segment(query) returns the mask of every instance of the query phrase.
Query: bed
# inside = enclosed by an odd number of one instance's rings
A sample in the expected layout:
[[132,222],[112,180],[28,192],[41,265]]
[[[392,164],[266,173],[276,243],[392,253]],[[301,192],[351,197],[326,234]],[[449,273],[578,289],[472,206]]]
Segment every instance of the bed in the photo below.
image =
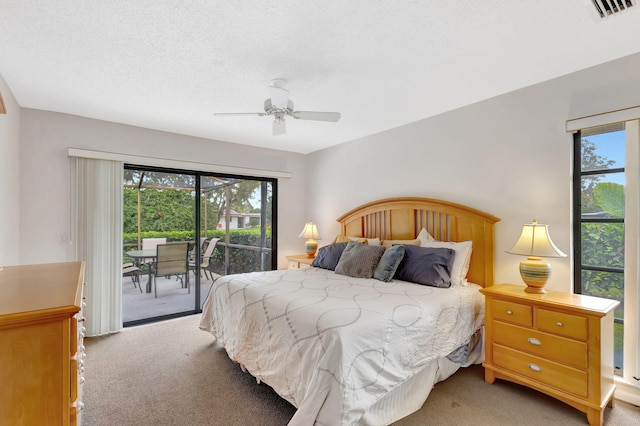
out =
[[[223,276],[215,281],[204,303],[200,328],[212,334],[241,368],[268,385],[298,409],[289,425],[385,425],[411,414],[422,406],[434,384],[449,377],[462,367],[481,362],[483,358],[481,331],[484,318],[484,304],[479,288],[494,284],[494,225],[498,218],[465,206],[433,199],[407,197],[379,200],[359,207],[338,218],[341,231],[335,242],[320,249],[312,268],[260,272]],[[417,285],[427,268],[414,260],[429,258],[429,276],[435,285]],[[373,278],[361,278],[372,270],[363,271],[374,252],[379,255]],[[391,252],[404,254],[389,276],[388,264]],[[336,260],[333,271],[325,262]],[[409,264],[421,266],[417,273]]]

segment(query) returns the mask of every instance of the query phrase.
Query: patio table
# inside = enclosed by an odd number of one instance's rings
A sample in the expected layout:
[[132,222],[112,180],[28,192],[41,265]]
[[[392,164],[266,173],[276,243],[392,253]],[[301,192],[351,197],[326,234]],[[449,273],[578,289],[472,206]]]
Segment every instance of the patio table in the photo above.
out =
[[[126,255],[136,260],[139,264],[146,263],[146,260],[149,259],[154,262],[157,257],[157,248],[152,248],[154,249],[136,250],[130,251],[126,253]],[[151,269],[148,275],[148,280],[146,286],[146,292],[151,294]]]

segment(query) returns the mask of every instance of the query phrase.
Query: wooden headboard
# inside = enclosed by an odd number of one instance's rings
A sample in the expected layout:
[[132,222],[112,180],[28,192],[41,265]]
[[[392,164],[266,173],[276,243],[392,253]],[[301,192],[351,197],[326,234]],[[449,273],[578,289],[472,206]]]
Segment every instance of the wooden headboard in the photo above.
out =
[[387,239],[414,239],[423,227],[437,240],[456,242],[473,240],[470,268],[467,277],[468,281],[487,287],[494,284],[494,224],[501,219],[492,215],[458,204],[434,199],[410,197],[390,198],[372,202],[356,208],[336,219],[341,225],[341,234],[346,236]]

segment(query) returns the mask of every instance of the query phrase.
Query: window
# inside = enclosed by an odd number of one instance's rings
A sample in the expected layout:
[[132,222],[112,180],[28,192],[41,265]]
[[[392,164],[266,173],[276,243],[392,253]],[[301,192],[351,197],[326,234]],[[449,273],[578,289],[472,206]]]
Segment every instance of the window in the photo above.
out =
[[638,120],[596,126],[577,131],[574,135],[573,212],[574,264],[574,292],[617,300],[621,302],[615,313],[615,325],[614,360],[616,373],[634,383],[633,376],[637,376],[638,344],[636,337],[638,332],[638,247],[638,202],[640,190],[639,178],[640,160],[638,156]]

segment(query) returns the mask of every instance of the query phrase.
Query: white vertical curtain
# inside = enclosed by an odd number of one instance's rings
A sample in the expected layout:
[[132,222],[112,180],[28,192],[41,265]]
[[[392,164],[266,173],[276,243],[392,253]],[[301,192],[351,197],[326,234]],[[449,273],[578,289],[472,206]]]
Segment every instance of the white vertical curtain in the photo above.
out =
[[87,336],[96,336],[116,332],[122,330],[122,198],[123,162],[77,158],[76,189],[77,216],[76,251],[77,259],[86,261],[85,279],[86,285],[84,293],[86,297],[84,313],[86,320]]

